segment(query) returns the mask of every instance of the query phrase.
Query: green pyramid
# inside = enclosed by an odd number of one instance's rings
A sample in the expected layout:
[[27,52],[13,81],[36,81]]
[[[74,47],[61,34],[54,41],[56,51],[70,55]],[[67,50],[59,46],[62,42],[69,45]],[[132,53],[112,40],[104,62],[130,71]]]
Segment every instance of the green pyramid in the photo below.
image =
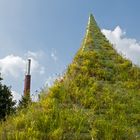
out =
[[27,108],[18,112],[15,116],[11,116],[7,121],[0,126],[0,134],[2,139],[14,140],[16,139],[20,140],[24,139],[45,140],[116,140],[136,140],[140,139],[140,69],[128,60],[119,55],[102,33],[93,16],[90,15],[85,37],[83,40],[81,47],[75,56],[72,62],[69,66],[62,79],[58,79],[50,89],[46,92],[41,93],[41,98],[39,102],[31,105]]

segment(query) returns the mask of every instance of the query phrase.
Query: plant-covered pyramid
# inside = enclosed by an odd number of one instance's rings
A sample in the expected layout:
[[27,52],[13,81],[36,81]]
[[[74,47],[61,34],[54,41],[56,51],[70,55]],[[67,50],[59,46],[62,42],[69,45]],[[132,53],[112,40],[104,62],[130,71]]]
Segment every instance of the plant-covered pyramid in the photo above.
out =
[[26,109],[20,111],[14,116],[12,116],[0,126],[0,134],[2,139],[15,140],[23,140],[27,139],[32,140],[140,140],[140,69],[128,60],[119,55],[113,47],[101,32],[93,16],[90,15],[85,37],[83,40],[81,47],[75,56],[73,62],[69,65],[67,70],[62,79],[58,79],[48,91],[43,93],[39,102],[30,106]]

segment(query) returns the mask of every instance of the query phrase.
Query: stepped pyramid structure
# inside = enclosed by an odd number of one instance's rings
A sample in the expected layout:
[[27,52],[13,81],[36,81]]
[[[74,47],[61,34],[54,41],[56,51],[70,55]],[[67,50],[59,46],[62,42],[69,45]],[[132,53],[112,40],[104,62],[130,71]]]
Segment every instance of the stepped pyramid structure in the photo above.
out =
[[124,140],[136,140],[140,139],[140,68],[134,65],[128,60],[119,55],[102,33],[93,16],[90,15],[85,37],[82,42],[81,47],[75,56],[64,75],[63,80],[57,80],[51,88],[47,92],[41,93],[41,97],[39,102],[30,106],[29,108],[22,110],[15,116],[8,119],[4,124],[0,126],[0,134],[2,139],[7,139],[11,140],[16,139],[53,140]]

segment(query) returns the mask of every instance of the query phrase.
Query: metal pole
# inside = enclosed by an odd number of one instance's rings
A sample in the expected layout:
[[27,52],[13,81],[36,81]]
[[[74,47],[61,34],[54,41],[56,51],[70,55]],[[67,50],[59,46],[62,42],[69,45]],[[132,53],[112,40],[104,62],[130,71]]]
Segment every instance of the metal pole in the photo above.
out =
[[27,75],[30,75],[31,61],[31,59],[28,59],[27,71]]

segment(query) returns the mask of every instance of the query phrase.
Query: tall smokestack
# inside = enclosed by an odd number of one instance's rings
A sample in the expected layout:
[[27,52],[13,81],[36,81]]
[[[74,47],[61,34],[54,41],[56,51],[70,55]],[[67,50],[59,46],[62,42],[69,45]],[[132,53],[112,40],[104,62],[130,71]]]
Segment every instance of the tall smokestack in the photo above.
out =
[[27,68],[25,76],[24,87],[24,96],[28,96],[26,95],[30,96],[30,92],[31,80],[30,70],[31,68],[31,59],[28,59]]

